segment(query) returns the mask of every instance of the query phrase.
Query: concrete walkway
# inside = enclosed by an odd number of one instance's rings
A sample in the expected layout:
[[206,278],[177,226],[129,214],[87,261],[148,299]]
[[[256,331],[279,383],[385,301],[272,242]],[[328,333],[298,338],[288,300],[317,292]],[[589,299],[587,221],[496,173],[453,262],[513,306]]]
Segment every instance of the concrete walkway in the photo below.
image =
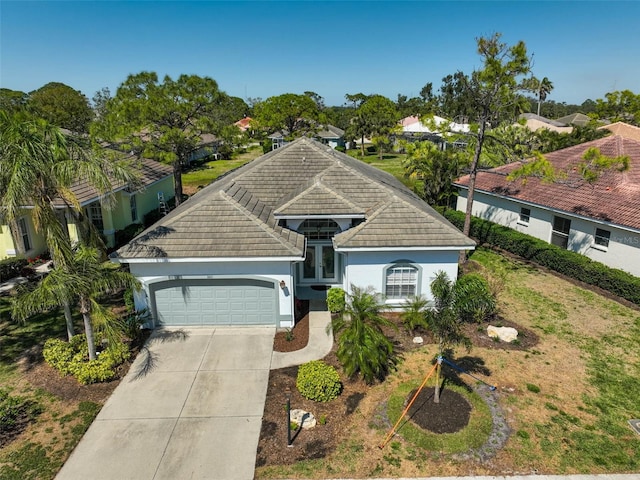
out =
[[248,327],[240,328],[223,327],[155,331],[147,344],[147,351],[140,354],[125,377],[108,400],[57,476],[57,480],[109,480],[212,479],[249,480],[253,478],[255,461],[268,382],[275,328]]
[[333,335],[331,331],[326,329],[330,325],[331,319],[330,313],[326,309],[326,302],[323,300],[310,300],[309,323],[309,337],[307,346],[300,350],[286,353],[280,352],[273,352],[271,365],[271,369],[276,369],[298,365],[305,363],[312,360],[322,359],[330,352],[333,346]]

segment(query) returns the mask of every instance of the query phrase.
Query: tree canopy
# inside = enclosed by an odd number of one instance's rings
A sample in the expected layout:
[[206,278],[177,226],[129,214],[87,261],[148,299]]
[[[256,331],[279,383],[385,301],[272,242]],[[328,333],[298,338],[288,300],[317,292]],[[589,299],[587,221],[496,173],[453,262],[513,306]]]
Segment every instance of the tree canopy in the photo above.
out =
[[315,123],[319,118],[319,109],[315,99],[311,96],[306,94],[300,94],[287,93],[278,96],[270,97],[254,106],[254,120],[258,127],[268,133],[285,130],[290,137],[296,137],[316,127]]
[[93,118],[93,113],[89,101],[85,95],[67,85],[57,82],[52,82],[47,84],[35,91],[30,93],[28,102],[30,110],[36,115],[59,127],[64,128],[76,133],[88,133],[89,125]]
[[216,81],[208,77],[200,77],[196,75],[181,75],[175,80],[166,75],[161,83],[155,72],[143,72],[129,76],[118,88],[114,97],[106,101],[103,115],[92,125],[92,136],[97,143],[106,140],[118,146],[125,151],[132,151],[142,156],[173,165],[176,206],[182,202],[182,168],[189,156],[200,144],[205,133],[218,134],[224,126],[236,121],[227,108],[230,104],[229,97],[219,89]]

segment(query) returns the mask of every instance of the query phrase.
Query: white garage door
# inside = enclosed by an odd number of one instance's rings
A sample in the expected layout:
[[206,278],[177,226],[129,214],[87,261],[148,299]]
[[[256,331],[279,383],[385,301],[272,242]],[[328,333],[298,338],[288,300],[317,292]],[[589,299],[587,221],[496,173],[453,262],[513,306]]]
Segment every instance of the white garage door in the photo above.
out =
[[276,325],[276,291],[273,283],[249,279],[228,279],[226,280],[177,280],[158,283],[153,285],[151,290],[158,325],[175,326],[225,325]]

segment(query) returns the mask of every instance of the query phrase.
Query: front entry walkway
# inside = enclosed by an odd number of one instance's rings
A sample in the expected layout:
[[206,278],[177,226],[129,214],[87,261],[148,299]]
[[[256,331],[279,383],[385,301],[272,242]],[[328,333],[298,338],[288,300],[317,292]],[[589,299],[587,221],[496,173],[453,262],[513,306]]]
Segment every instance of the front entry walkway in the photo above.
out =
[[140,353],[127,375],[116,389],[57,476],[58,480],[90,479],[94,480],[202,479],[252,480],[270,369],[275,329],[266,327],[210,328],[155,331],[147,344],[148,354]]

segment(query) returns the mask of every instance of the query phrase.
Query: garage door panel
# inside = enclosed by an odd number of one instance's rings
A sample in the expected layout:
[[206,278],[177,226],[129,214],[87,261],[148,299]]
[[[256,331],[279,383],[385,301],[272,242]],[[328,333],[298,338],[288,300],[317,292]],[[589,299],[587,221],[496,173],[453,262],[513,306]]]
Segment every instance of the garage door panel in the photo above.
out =
[[204,280],[179,280],[164,282],[153,289],[157,320],[164,325],[176,325],[180,326],[193,325],[270,325],[276,324],[277,296],[274,284],[262,281],[233,279],[226,282],[219,280],[212,282]]

